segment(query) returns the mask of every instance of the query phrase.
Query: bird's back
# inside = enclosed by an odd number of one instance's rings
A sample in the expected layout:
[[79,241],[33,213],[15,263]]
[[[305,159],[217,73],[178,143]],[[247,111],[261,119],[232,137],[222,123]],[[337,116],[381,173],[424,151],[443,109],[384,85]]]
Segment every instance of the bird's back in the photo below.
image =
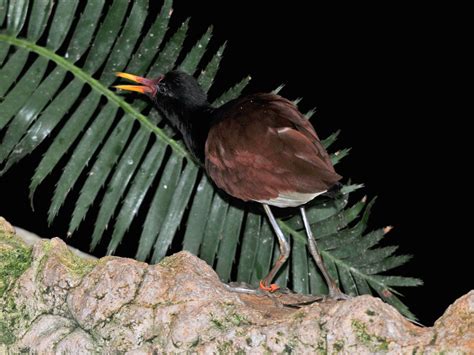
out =
[[341,178],[336,172],[313,127],[290,101],[274,94],[255,94],[235,100],[216,110],[215,118],[208,135],[205,148],[205,164],[207,172],[217,185],[228,193],[245,201],[251,200],[268,203],[281,207],[301,205],[332,186]]

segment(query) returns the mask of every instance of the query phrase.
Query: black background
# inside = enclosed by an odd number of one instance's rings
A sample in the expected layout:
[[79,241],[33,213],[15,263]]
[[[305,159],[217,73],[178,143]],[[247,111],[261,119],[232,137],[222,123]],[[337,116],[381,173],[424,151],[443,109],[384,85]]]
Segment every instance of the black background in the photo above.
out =
[[[253,78],[246,92],[270,91],[280,84],[287,84],[281,94],[291,99],[303,97],[300,107],[303,112],[316,106],[317,111],[312,121],[321,137],[325,137],[338,129],[343,129],[336,148],[352,147],[351,154],[338,167],[339,173],[355,182],[366,184],[362,194],[378,197],[371,220],[372,227],[396,226],[387,239],[391,243],[400,245],[400,252],[414,255],[414,259],[394,272],[423,279],[425,286],[403,290],[406,302],[423,323],[429,325],[438,318],[449,304],[472,288],[470,197],[469,121],[473,116],[467,106],[468,86],[472,87],[472,78],[468,80],[467,26],[462,17],[463,9],[359,6],[324,8],[307,2],[278,4],[272,1],[246,2],[175,1],[173,27],[191,15],[191,33],[187,43],[199,37],[209,25],[214,25],[214,37],[210,45],[214,49],[228,39],[228,43],[220,73],[211,94],[219,92],[248,74]],[[27,187],[37,156],[25,160],[0,180],[0,214],[12,223],[31,230],[43,236],[64,236],[67,224],[60,220],[49,227],[44,220],[52,186],[42,186],[40,193],[46,202],[36,206],[35,214],[28,209]]]

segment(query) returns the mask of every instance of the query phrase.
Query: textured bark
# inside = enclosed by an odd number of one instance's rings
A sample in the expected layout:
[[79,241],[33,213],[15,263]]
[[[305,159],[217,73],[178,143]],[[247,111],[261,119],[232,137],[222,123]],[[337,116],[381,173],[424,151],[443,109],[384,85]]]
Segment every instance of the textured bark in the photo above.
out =
[[97,260],[85,259],[77,256],[58,238],[36,242],[33,247],[26,246],[5,221],[0,221],[0,353],[27,351],[38,353],[113,353],[146,354],[168,352],[225,353],[281,353],[285,352],[308,353],[411,353],[433,352],[474,353],[474,292],[469,293],[454,303],[432,328],[422,328],[407,321],[394,308],[371,296],[363,296],[340,302],[316,302],[298,309],[282,306],[282,303],[292,303],[297,295],[275,295],[273,299],[263,295],[246,295],[230,292],[219,280],[216,274],[205,262],[186,252],[181,252],[165,259],[155,266],[125,258],[107,257]]

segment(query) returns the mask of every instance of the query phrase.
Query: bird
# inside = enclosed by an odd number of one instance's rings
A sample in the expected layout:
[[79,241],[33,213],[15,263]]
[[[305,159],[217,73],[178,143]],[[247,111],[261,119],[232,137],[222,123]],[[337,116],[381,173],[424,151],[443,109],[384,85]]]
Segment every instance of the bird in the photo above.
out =
[[270,206],[279,208],[298,207],[301,214],[307,237],[309,251],[328,285],[329,297],[333,299],[344,299],[348,297],[340,289],[325,267],[305,211],[306,204],[338,184],[342,177],[337,173],[313,126],[291,101],[274,93],[255,93],[232,100],[219,107],[213,107],[209,102],[206,94],[193,76],[175,69],[152,79],[118,71],[115,75],[140,85],[114,85],[116,89],[138,92],[149,97],[161,115],[179,131],[188,150],[204,167],[207,174],[218,188],[237,199],[261,204],[279,242],[280,256],[266,277],[261,280],[259,286],[263,291],[274,292],[280,287],[272,281],[291,253],[290,243],[277,223]]

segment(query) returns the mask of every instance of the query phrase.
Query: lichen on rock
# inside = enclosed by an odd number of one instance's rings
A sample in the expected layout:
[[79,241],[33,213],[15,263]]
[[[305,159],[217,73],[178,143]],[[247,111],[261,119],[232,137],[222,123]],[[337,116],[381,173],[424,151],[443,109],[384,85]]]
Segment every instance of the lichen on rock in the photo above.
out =
[[303,296],[291,294],[253,295],[231,292],[220,281],[217,275],[205,262],[185,251],[166,258],[156,266],[125,258],[107,257],[97,260],[86,260],[73,254],[59,238],[38,241],[32,248],[24,244],[14,235],[14,231],[4,220],[0,220],[0,288],[2,295],[0,302],[0,353],[18,353],[24,351],[35,353],[113,353],[146,354],[170,352],[215,353],[311,353],[344,354],[448,352],[459,353],[472,353],[474,349],[474,292],[469,293],[453,304],[442,318],[432,328],[423,328],[409,322],[392,307],[372,296],[363,296],[340,302],[332,301],[318,302],[299,308],[283,306]]
[[4,293],[11,283],[15,281],[30,265],[31,261],[31,247],[27,246],[19,239],[15,236],[15,232],[12,226],[7,223],[1,216],[0,218],[0,297],[2,297]]

